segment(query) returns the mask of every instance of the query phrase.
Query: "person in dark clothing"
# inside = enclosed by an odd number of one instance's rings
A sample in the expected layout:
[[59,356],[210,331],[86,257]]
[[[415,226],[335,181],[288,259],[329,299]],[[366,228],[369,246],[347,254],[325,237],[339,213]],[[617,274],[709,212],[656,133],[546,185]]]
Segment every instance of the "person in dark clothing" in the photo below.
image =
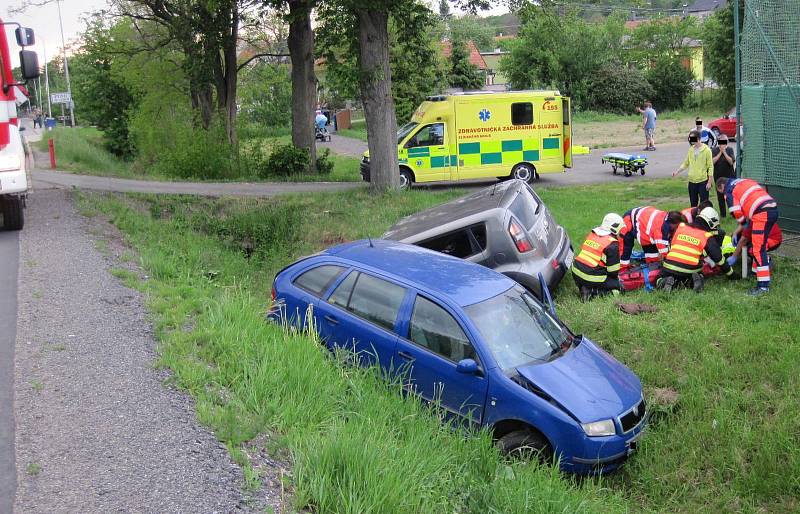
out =
[[[718,140],[718,146],[712,149],[712,161],[714,165],[714,179],[715,183],[720,177],[731,178],[735,178],[735,169],[736,157],[733,149],[728,144],[727,135],[721,134]],[[726,216],[727,207],[724,193],[717,192],[719,211],[722,218]]]
[[601,226],[594,228],[587,236],[574,260],[571,270],[582,300],[586,301],[593,297],[608,294],[619,294],[621,287],[618,277],[620,269],[620,252],[618,238],[621,228],[625,225],[622,217],[615,213],[609,213],[604,217]]
[[720,268],[722,273],[729,277],[733,276],[733,271],[723,255],[718,238],[714,237],[714,232],[719,228],[719,217],[713,207],[707,207],[700,212],[692,225],[681,223],[675,231],[670,244],[670,250],[665,259],[663,265],[662,273],[657,282],[657,287],[670,292],[676,285],[684,285],[698,292],[702,291],[704,284],[704,279],[702,273],[704,256],[708,256]]

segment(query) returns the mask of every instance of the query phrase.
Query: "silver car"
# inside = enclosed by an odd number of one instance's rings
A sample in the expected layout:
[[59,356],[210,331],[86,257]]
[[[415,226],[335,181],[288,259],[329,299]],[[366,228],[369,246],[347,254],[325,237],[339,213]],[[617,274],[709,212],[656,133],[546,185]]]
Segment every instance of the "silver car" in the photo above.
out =
[[549,211],[537,194],[523,180],[509,180],[433,208],[403,218],[384,234],[383,238],[417,245],[481,264],[509,276],[538,296],[540,292],[538,277],[541,273],[549,288],[554,288],[570,268],[574,255],[570,240],[565,230],[554,221]]

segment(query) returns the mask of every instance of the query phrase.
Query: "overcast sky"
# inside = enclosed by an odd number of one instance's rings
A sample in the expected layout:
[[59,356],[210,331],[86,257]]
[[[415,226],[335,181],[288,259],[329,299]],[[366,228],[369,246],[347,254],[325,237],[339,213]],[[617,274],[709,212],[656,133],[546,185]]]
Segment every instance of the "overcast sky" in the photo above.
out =
[[[21,14],[13,14],[8,11],[21,5],[23,0],[3,0],[0,9],[0,16],[6,22],[17,22],[34,30],[36,38],[36,47],[31,49],[38,52],[40,63],[44,64],[43,53],[45,47],[49,60],[61,47],[61,36],[57,6],[55,0],[41,7],[30,6]],[[106,6],[106,0],[61,0],[61,10],[64,32],[64,36],[68,46],[70,40],[75,39],[85,26],[82,19],[89,13],[102,9]],[[11,26],[5,26],[14,65],[18,66],[18,49],[14,36],[15,27]],[[32,0],[36,3],[42,3],[43,0]]]
[[[0,8],[0,16],[6,22],[17,22],[34,30],[36,37],[36,47],[31,49],[36,51],[39,56],[40,63],[44,64],[44,55],[45,45],[48,60],[62,47],[58,13],[55,0],[41,7],[28,7],[23,14],[11,14],[9,9],[21,5],[24,0],[2,0],[2,4],[6,4]],[[61,0],[61,10],[65,39],[69,47],[69,41],[75,39],[82,31],[85,26],[83,19],[87,14],[103,9],[106,5],[106,0]],[[14,26],[5,26],[12,56],[13,66],[18,66],[18,49],[14,37]],[[481,14],[502,14],[508,10],[503,1],[494,3],[501,5]],[[41,3],[47,0],[30,0],[28,2]],[[438,1],[434,1],[435,6],[438,10]],[[459,12],[453,8],[454,13]]]

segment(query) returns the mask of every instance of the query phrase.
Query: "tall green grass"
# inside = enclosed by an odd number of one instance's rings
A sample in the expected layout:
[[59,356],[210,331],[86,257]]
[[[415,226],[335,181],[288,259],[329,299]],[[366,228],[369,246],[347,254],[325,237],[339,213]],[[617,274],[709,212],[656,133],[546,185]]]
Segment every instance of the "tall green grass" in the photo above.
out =
[[37,149],[44,152],[48,152],[48,139],[54,139],[56,160],[58,169],[108,176],[120,176],[129,177],[133,176],[129,163],[121,160],[106,150],[103,144],[103,137],[102,132],[94,128],[72,128],[60,127],[44,133],[42,139],[35,144]]
[[[198,416],[227,443],[238,446],[263,431],[271,431],[292,458],[296,504],[325,512],[546,512],[556,511],[791,512],[799,510],[800,486],[800,401],[798,397],[800,268],[795,261],[779,259],[770,296],[756,299],[744,295],[750,282],[710,279],[702,295],[683,290],[672,294],[635,292],[624,300],[655,305],[659,312],[634,317],[620,313],[611,297],[582,304],[569,277],[556,289],[559,314],[573,329],[593,339],[640,375],[655,417],[642,440],[639,452],[616,475],[574,483],[546,467],[501,462],[484,435],[467,438],[442,427],[433,414],[365,371],[338,366],[306,335],[287,333],[262,322],[273,274],[290,261],[344,240],[378,235],[402,216],[461,195],[464,190],[434,190],[374,197],[362,191],[282,197],[270,200],[216,200],[161,196],[87,197],[84,203],[109,215],[138,251],[151,279],[139,284],[148,294],[161,342],[162,363],[175,371],[176,381],[198,399]],[[684,182],[664,181],[543,189],[539,193],[576,244],[609,211],[622,212],[638,205],[654,204],[663,208],[683,207],[687,201]],[[658,388],[678,395],[672,407],[654,400]],[[251,252],[240,245],[245,238],[253,244]]]
[[[287,452],[293,467],[291,481],[295,508],[326,512],[368,513],[513,512],[623,512],[623,499],[592,480],[581,484],[563,478],[554,468],[531,463],[508,463],[499,456],[486,433],[468,435],[441,423],[436,412],[401,394],[400,386],[382,381],[373,371],[344,366],[330,356],[312,334],[299,333],[264,322],[271,275],[275,268],[318,244],[307,239],[303,217],[288,213],[300,207],[296,202],[253,202],[243,206],[231,202],[138,196],[126,199],[96,196],[85,197],[83,207],[105,212],[137,248],[150,278],[136,285],[147,293],[155,318],[162,365],[173,369],[175,382],[195,397],[199,419],[213,428],[220,439],[235,449],[265,430],[273,434],[274,450]],[[225,223],[241,225],[238,236],[251,233],[249,212],[263,213],[267,222],[282,208],[291,223],[281,223],[274,236],[265,235],[250,258],[233,244]],[[430,195],[418,192],[397,197],[399,204],[416,208],[439,201],[453,194]],[[324,199],[339,204],[355,200],[367,205],[373,200],[360,194],[310,198],[294,197],[300,204]],[[398,207],[378,210],[382,227],[398,214]],[[287,237],[295,242],[288,252],[275,240]]]

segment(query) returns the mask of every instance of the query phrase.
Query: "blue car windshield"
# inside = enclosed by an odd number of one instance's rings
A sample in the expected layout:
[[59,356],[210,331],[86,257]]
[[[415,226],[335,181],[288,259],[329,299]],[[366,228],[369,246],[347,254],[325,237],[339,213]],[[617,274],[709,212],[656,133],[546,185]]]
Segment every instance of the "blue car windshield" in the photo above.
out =
[[558,354],[563,345],[571,338],[570,332],[551,316],[543,306],[526,291],[520,288],[515,287],[490,299],[466,307],[465,311],[478,329],[500,368],[508,370],[527,364],[549,361]]
[[397,137],[397,144],[399,144],[419,125],[415,122],[409,122],[398,130]]

